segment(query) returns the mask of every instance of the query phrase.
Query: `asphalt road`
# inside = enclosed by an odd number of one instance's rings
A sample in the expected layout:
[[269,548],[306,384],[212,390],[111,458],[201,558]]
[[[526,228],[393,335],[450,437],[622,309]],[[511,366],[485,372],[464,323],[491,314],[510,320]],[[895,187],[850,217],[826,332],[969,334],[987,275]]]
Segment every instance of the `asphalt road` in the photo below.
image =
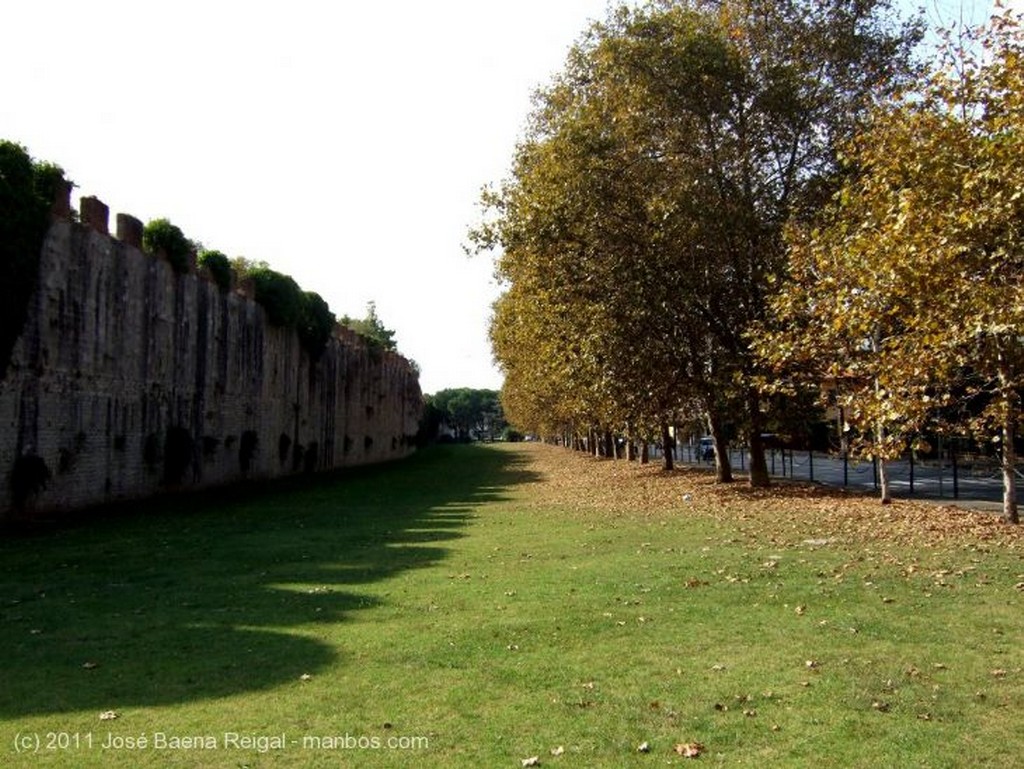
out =
[[[955,501],[959,503],[1000,503],[1003,495],[1001,474],[995,462],[970,462],[961,458],[955,466],[947,459],[941,463],[934,460],[925,462],[903,459],[887,463],[892,496],[897,497]],[[809,481],[870,492],[877,489],[874,464],[869,461],[844,461],[841,457],[820,453],[782,451],[769,449],[766,457],[770,473],[775,477]],[[694,450],[684,445],[676,453],[677,461],[688,464],[709,465],[714,463],[696,462]],[[743,451],[733,450],[729,454],[735,472],[744,473],[748,459]],[[1018,502],[1024,501],[1024,477],[1018,469]]]

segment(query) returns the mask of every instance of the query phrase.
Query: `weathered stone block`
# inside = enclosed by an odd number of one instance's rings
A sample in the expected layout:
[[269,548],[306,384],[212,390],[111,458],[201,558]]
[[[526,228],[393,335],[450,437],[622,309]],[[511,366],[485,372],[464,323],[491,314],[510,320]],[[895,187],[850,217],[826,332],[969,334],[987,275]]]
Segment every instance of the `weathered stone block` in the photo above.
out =
[[80,198],[80,214],[82,223],[99,233],[105,235],[109,235],[109,207],[97,198],[93,196],[89,196]]
[[122,213],[118,213],[116,217],[116,237],[124,244],[138,249],[142,249],[142,244],[144,225],[140,220],[130,215]]

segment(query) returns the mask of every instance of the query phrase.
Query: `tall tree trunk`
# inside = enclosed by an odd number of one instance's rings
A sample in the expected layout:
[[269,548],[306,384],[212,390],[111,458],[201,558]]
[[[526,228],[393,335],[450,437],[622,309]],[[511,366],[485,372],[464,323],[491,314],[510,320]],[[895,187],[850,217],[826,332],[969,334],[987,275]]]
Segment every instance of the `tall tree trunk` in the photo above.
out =
[[[886,505],[890,504],[892,500],[891,495],[891,485],[889,475],[887,462],[885,458],[879,456],[877,461],[878,471],[878,481],[880,493],[881,504]],[[885,429],[881,422],[879,422],[876,429],[876,436],[878,445],[882,446],[885,436]]]
[[612,434],[609,430],[605,430],[604,435],[605,456],[608,458],[617,458],[615,449],[614,440]]
[[1003,518],[1007,523],[1018,524],[1019,520],[1016,498],[1016,474],[1015,461],[1016,455],[1014,443],[1016,430],[1015,415],[1008,407],[1002,428],[1002,459],[1001,463],[1003,479]]
[[1017,420],[1020,413],[1020,400],[1012,379],[1010,368],[1000,350],[999,357],[1000,396],[1003,401],[1001,430],[1002,452],[1001,466],[1003,478],[1003,518],[1007,523],[1018,524],[1019,520],[1016,497],[1016,457],[1015,444]]
[[749,484],[752,488],[766,488],[770,486],[771,482],[765,455],[765,445],[762,437],[763,431],[763,418],[760,407],[760,399],[756,389],[750,388],[747,394],[747,405],[749,424],[748,442],[750,457]]
[[674,469],[674,448],[672,442],[672,436],[667,422],[663,422],[661,426],[661,437],[664,467],[665,471],[670,471]]
[[720,483],[729,483],[733,481],[732,469],[728,453],[728,447],[720,417],[716,412],[710,411],[707,418],[708,428],[714,444],[715,452],[716,481]]
[[648,438],[644,437],[640,446],[640,464],[644,465],[649,463],[649,443]]
[[883,458],[879,457],[877,465],[878,467],[878,478],[880,493],[880,498],[881,504],[886,505],[891,504],[892,500],[891,495],[891,486],[887,461]]

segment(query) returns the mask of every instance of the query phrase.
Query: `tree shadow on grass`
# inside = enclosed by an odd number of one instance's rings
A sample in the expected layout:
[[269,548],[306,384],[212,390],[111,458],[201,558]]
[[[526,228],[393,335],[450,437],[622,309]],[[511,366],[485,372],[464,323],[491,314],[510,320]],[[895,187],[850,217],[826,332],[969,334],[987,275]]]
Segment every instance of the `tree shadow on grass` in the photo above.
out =
[[513,453],[477,447],[433,448],[401,463],[245,489],[140,503],[133,511],[99,512],[80,525],[62,526],[38,536],[0,539],[0,718],[171,704],[268,689],[345,660],[341,651],[311,636],[309,625],[344,622],[356,612],[380,606],[380,600],[359,588],[445,559],[446,543],[462,535],[478,504],[500,499],[511,486],[535,480]]

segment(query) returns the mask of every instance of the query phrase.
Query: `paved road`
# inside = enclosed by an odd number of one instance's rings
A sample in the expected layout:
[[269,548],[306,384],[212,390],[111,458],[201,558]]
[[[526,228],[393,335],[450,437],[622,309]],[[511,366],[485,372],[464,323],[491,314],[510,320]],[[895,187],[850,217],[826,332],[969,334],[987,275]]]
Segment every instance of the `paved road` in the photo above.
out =
[[[1002,478],[994,462],[972,464],[960,459],[955,467],[948,459],[941,463],[934,461],[912,463],[906,459],[888,463],[892,494],[896,497],[988,502],[1000,502],[1002,498]],[[814,481],[834,486],[871,491],[875,489],[875,468],[870,461],[844,462],[842,458],[820,453],[796,452],[769,449],[766,459],[772,476]],[[708,464],[695,461],[695,454],[689,447],[683,446],[676,452],[677,461],[687,464]],[[732,450],[730,456],[734,469],[743,473],[748,460],[743,451]],[[1024,502],[1024,478],[1018,470],[1018,502]]]

